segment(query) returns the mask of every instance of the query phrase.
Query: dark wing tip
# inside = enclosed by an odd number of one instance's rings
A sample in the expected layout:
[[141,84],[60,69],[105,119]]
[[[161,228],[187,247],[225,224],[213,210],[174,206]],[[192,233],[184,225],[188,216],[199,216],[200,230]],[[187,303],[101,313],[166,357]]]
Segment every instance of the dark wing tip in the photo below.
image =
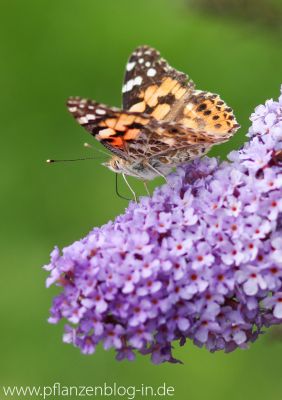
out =
[[154,48],[154,47],[147,45],[141,45],[137,47],[136,47],[132,53],[132,54],[136,55],[138,53],[142,53],[146,51],[150,52],[154,52],[155,54],[160,55],[159,51]]

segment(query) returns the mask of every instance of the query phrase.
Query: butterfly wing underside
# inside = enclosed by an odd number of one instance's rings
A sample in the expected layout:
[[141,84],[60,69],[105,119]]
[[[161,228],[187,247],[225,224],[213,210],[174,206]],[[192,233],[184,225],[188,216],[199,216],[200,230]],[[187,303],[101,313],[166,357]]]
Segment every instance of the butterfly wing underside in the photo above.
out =
[[150,115],[159,120],[163,120],[177,105],[180,99],[189,91],[194,88],[194,83],[187,75],[173,68],[161,57],[159,52],[154,49],[147,46],[141,46],[134,51],[127,62],[124,83],[122,88],[123,100],[123,108],[132,111],[142,112]]
[[173,121],[186,127],[194,130],[205,131],[207,135],[220,139],[228,139],[237,130],[239,126],[236,121],[231,108],[227,106],[223,100],[216,94],[195,89],[195,84],[187,75],[171,67],[166,60],[164,60],[156,50],[147,46],[140,46],[132,54],[126,66],[125,78],[123,88],[123,107],[131,111],[143,112],[152,116],[158,120]]
[[113,153],[127,160],[133,160],[143,158],[150,158],[174,148],[192,147],[207,143],[214,143],[213,139],[206,136],[204,132],[194,130],[193,128],[189,128],[189,135],[186,126],[168,121],[158,121],[149,115],[112,108],[94,101],[76,97],[69,99],[67,105],[69,110],[81,126],[82,126],[92,135]]
[[185,74],[171,67],[160,55],[156,50],[142,45],[133,52],[126,66],[126,71],[123,89],[123,110],[106,106],[91,100],[83,99],[77,97],[69,99],[67,105],[69,110],[79,123],[98,140],[113,153],[124,159],[131,161],[150,158],[165,154],[171,154],[172,150],[181,149],[188,154],[190,150],[196,155],[203,153],[213,145],[227,140],[239,127],[231,109],[215,94],[195,89],[193,81]]

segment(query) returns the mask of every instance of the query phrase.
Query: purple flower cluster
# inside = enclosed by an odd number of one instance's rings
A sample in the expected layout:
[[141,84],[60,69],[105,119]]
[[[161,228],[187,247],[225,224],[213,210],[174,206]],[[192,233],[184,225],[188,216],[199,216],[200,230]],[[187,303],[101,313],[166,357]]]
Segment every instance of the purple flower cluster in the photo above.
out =
[[64,341],[80,348],[83,353],[92,354],[99,343],[103,343],[105,349],[115,348],[118,359],[134,359],[136,353],[151,354],[153,363],[178,362],[172,355],[172,342],[178,340],[182,346],[188,338],[199,346],[204,346],[212,352],[219,350],[231,351],[239,347],[244,348],[258,337],[263,327],[282,323],[282,94],[277,103],[271,100],[256,108],[251,117],[252,125],[248,133],[249,141],[241,150],[230,152],[229,161],[220,163],[215,159],[204,158],[181,167],[168,177],[169,183],[156,189],[152,197],[143,197],[138,204],[132,202],[124,214],[100,228],[94,228],[86,237],[63,249],[62,256],[57,248],[51,253],[51,263],[45,267],[50,273],[46,286],[56,283],[63,289],[54,300],[49,321],[54,324],[63,318],[69,322],[65,328]]

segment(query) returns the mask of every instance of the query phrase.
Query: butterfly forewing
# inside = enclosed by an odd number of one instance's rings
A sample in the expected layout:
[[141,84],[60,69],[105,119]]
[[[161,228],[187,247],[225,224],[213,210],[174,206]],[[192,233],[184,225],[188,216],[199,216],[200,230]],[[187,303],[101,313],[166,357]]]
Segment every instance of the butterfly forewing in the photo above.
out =
[[107,106],[88,99],[82,99],[78,97],[70,97],[67,103],[67,107],[76,120],[81,125],[99,141],[110,150],[121,157],[127,159],[131,157],[130,147],[133,146],[141,140],[140,137],[141,133],[147,135],[147,125],[154,122],[153,118],[144,114],[130,112]]
[[141,112],[152,115],[156,120],[161,120],[166,118],[174,107],[185,94],[186,92],[195,86],[185,73],[180,72],[173,68],[161,57],[159,52],[154,49],[147,46],[140,46],[132,54],[126,66],[126,70],[123,88],[122,87],[123,97],[123,108],[132,111]]

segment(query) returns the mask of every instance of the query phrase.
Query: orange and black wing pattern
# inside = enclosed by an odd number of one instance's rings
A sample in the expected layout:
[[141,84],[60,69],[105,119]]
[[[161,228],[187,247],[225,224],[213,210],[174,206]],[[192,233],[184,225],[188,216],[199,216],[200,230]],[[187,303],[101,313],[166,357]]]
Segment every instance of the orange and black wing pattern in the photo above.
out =
[[145,113],[151,115],[157,120],[162,120],[168,118],[179,102],[185,95],[189,91],[194,88],[194,83],[185,73],[178,71],[170,66],[167,61],[160,57],[160,53],[156,50],[147,46],[140,46],[131,55],[126,66],[126,70],[124,82],[122,90],[123,96],[123,108],[131,111]]
[[74,97],[69,99],[67,105],[69,110],[78,122],[82,126],[113,153],[124,159],[131,161],[156,157],[160,154],[169,153],[174,149],[193,148],[199,147],[199,153],[203,153],[213,145],[226,141],[234,134],[239,127],[234,116],[232,109],[216,94],[195,89],[193,81],[185,74],[171,67],[160,55],[156,50],[147,46],[140,46],[133,52],[126,66],[126,73],[123,88],[123,110],[106,106],[91,100]]
[[70,97],[67,103],[68,109],[80,125],[82,126],[107,148],[114,153],[125,159],[130,159],[132,156],[131,145],[139,140],[141,133],[146,134],[148,124],[154,122],[153,118],[139,113],[129,112],[116,108],[112,108],[92,100],[84,99],[77,97]]

